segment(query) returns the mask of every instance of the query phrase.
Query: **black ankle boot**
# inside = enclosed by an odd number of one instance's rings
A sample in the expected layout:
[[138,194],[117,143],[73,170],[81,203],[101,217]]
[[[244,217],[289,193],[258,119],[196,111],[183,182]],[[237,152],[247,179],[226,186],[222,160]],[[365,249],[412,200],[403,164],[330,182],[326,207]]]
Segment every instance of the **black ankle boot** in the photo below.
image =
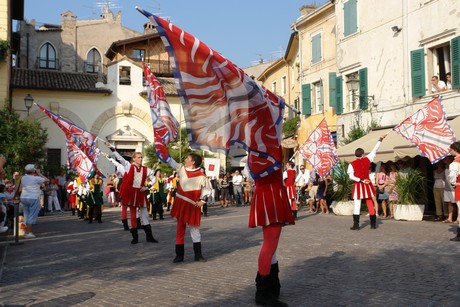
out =
[[149,225],[144,225],[143,228],[146,234],[146,238],[147,242],[155,243],[159,243],[158,242],[153,236],[152,231],[150,223]]
[[376,215],[374,214],[375,215],[370,215],[370,225],[371,229],[374,229],[378,228],[376,226]]
[[176,244],[175,248],[176,256],[173,261],[173,263],[175,263],[182,262],[184,259],[184,244]]
[[449,240],[452,241],[460,241],[460,227],[457,227],[457,233],[456,237],[455,237]]
[[138,242],[138,233],[137,228],[131,228],[130,231],[132,235],[133,239],[132,238],[131,244],[137,244]]
[[359,227],[359,221],[360,215],[353,215],[353,226],[349,229],[352,230],[357,230],[361,229]]
[[261,276],[258,272],[255,280],[256,282],[256,288],[255,301],[257,305],[266,306],[287,307],[288,305],[278,300],[273,292],[273,280],[271,275],[265,276]]
[[279,269],[278,262],[275,263],[271,265],[270,274],[272,281],[272,292],[276,298],[279,298],[281,285],[280,286],[279,275]]
[[130,230],[128,224],[127,219],[122,219],[122,223],[125,231],[129,231]]
[[199,261],[206,262],[206,260],[202,255],[201,246],[201,242],[195,242],[197,243],[193,243],[194,252],[195,256],[195,261]]

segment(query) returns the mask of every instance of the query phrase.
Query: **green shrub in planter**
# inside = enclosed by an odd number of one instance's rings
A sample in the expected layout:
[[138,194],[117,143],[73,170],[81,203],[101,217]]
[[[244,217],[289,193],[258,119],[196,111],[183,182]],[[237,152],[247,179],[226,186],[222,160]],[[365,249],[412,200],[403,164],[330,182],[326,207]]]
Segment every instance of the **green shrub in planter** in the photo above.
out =
[[399,198],[398,204],[417,204],[417,199],[423,199],[426,193],[425,186],[425,178],[419,170],[413,170],[409,173],[398,173],[396,177],[396,183],[395,181],[396,188]]
[[331,173],[335,184],[335,191],[333,195],[333,199],[337,201],[347,201],[351,200],[351,197],[353,182],[350,178],[347,172],[349,163],[345,162],[339,161],[334,167]]

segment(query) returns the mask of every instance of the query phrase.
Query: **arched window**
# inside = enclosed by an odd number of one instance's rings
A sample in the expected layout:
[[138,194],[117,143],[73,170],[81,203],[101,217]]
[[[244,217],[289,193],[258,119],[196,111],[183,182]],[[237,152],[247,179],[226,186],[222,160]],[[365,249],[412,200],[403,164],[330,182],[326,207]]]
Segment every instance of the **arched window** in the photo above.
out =
[[86,61],[86,72],[89,73],[95,73],[99,71],[99,66],[101,63],[101,56],[99,52],[94,48],[88,52],[88,53]]
[[39,55],[39,66],[40,68],[49,69],[55,69],[57,68],[57,64],[56,53],[55,49],[50,43],[46,43],[41,47]]

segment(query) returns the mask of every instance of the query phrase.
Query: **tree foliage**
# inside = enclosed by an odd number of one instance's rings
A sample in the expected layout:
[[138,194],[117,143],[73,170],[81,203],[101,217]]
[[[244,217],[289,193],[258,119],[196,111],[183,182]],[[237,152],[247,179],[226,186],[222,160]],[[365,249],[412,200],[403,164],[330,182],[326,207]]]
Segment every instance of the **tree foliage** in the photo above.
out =
[[301,118],[297,116],[293,117],[293,118],[285,120],[282,126],[282,131],[284,135],[284,136],[288,136],[292,135],[296,133],[299,125],[300,119]]
[[[203,152],[196,150],[192,150],[189,145],[188,137],[186,128],[180,128],[180,134],[177,138],[176,141],[172,142],[168,145],[168,149],[171,156],[176,162],[182,163],[185,158],[189,153],[193,152],[199,154],[203,156]],[[171,167],[165,163],[162,163],[158,158],[156,154],[154,146],[147,146],[144,153],[148,160],[146,166],[152,169],[160,169],[163,174],[171,174],[173,171]],[[204,151],[204,157],[213,157],[215,156]]]
[[343,146],[344,145],[348,144],[364,136],[369,133],[372,129],[378,128],[379,126],[377,122],[373,121],[367,127],[363,127],[360,122],[359,118],[356,118],[354,123],[347,135],[347,137],[344,137],[341,142]]
[[25,165],[31,163],[41,166],[44,165],[46,153],[44,148],[48,138],[46,129],[41,127],[39,121],[32,121],[28,119],[23,121],[16,112],[12,112],[6,108],[0,111],[0,151],[6,158],[7,162],[4,168],[8,178],[16,171],[22,171]]

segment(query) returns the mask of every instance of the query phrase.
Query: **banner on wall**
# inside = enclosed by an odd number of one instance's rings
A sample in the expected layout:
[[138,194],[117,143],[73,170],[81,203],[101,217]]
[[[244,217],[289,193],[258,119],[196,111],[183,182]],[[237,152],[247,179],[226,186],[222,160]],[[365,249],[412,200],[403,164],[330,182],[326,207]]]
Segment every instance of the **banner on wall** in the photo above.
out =
[[204,164],[206,172],[206,176],[213,178],[211,177],[217,178],[219,177],[220,167],[220,159],[216,158],[204,158]]

